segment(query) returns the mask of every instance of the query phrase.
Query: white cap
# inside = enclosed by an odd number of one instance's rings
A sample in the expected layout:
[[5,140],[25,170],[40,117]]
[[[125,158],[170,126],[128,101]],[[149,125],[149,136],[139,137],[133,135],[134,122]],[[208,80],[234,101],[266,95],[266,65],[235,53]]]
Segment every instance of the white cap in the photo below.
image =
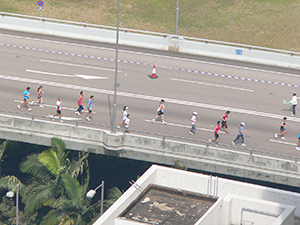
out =
[[194,111],[193,114],[193,115],[197,115],[198,113]]

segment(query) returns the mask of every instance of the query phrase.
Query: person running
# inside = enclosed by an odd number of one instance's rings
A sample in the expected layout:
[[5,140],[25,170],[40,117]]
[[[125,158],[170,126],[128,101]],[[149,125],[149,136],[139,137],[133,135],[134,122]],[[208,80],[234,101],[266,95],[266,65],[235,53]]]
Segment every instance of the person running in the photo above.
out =
[[241,122],[239,129],[239,131],[237,137],[230,143],[233,145],[235,145],[235,143],[240,137],[242,141],[242,146],[246,146],[246,144],[244,144],[244,136],[243,134],[246,130],[245,131],[244,126],[247,125],[243,122]]
[[92,95],[91,95],[88,101],[88,114],[86,118],[87,122],[88,121],[92,120],[90,118],[93,113],[92,108],[94,106],[95,106],[93,103],[94,96]]
[[131,120],[130,119],[130,115],[129,113],[126,117],[125,122],[124,120],[125,128],[124,133],[130,133],[129,129]]
[[227,120],[229,120],[229,117],[228,117],[230,113],[230,111],[227,111],[221,116],[222,122],[221,130],[224,126],[225,128],[226,134],[230,134],[228,132],[228,130]]
[[299,131],[298,138],[298,144],[296,148],[296,150],[300,150],[300,133]]
[[83,97],[83,90],[82,92],[81,90],[80,95],[78,99],[78,105],[79,107],[75,113],[75,114],[80,115],[80,112],[84,109],[82,103],[82,101],[86,101]]
[[23,102],[21,104],[17,105],[17,107],[20,111],[20,107],[24,104],[27,103],[27,107],[28,111],[29,111],[33,110],[29,107],[29,95],[32,94],[28,91],[30,91],[30,87],[27,87],[25,91],[23,93]]
[[33,101],[31,102],[31,106],[33,106],[35,102],[36,103],[40,103],[39,106],[39,107],[43,108],[45,106],[41,105],[43,104],[43,99],[42,95],[44,94],[43,89],[42,91],[43,86],[39,86],[37,90],[37,101]]
[[277,140],[278,136],[281,136],[281,139],[287,139],[283,136],[285,135],[286,127],[287,124],[286,123],[287,117],[283,117],[283,120],[281,121],[280,128],[280,133],[275,133],[275,137]]
[[63,120],[61,118],[62,115],[61,114],[62,101],[61,98],[57,98],[59,99],[56,101],[56,106],[57,110],[55,114],[53,116],[52,121],[54,121],[54,119],[58,114],[59,116],[60,122],[63,123]]
[[290,102],[292,105],[292,113],[291,111],[292,116],[295,116],[295,109],[297,105],[297,94],[295,93],[294,92],[292,98]]
[[122,112],[122,121],[118,126],[118,128],[120,128],[127,118],[128,112],[128,106],[124,106]]
[[218,144],[219,139],[219,135],[221,127],[220,128],[221,122],[222,121],[217,121],[217,124],[214,129],[215,138],[209,139],[209,142],[212,142],[214,139],[216,143],[216,146],[220,146]]
[[190,135],[194,135],[196,130],[196,119],[200,117],[197,117],[198,112],[197,114],[197,112],[193,112],[191,119],[191,124],[192,126],[190,131]]
[[155,118],[153,120],[152,118],[152,123],[154,124],[157,118],[160,117],[161,117],[162,123],[162,124],[166,125],[166,122],[164,120],[164,113],[165,105],[164,107],[165,100],[163,99],[161,99],[159,106],[157,110],[157,114]]

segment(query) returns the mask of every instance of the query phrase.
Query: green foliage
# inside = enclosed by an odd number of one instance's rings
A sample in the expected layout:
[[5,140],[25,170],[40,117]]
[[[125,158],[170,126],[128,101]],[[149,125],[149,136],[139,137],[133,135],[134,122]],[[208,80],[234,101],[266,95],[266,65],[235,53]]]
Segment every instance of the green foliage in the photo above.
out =
[[121,191],[118,187],[114,187],[110,189],[109,188],[108,194],[108,198],[109,199],[105,200],[105,208],[108,209],[113,203],[114,205],[114,202],[118,200],[118,199],[124,192],[125,191]]
[[180,160],[179,159],[175,159],[174,161],[173,159],[174,163],[173,168],[175,168],[183,170],[187,170],[187,168],[185,164],[183,162],[183,164],[181,167]]
[[[97,214],[98,203],[91,205],[91,202],[85,196],[89,182],[89,178],[88,153],[80,153],[78,159],[73,159],[71,160],[67,158],[69,152],[67,152],[65,142],[58,138],[52,138],[51,143],[51,149],[46,150],[38,154],[34,154],[27,157],[20,165],[21,171],[32,175],[31,182],[27,187],[28,190],[23,199],[25,206],[24,211],[27,216],[31,215],[40,209],[44,208],[48,210],[46,214],[40,223],[41,225],[64,224],[86,224]],[[78,176],[82,178],[79,183]]]

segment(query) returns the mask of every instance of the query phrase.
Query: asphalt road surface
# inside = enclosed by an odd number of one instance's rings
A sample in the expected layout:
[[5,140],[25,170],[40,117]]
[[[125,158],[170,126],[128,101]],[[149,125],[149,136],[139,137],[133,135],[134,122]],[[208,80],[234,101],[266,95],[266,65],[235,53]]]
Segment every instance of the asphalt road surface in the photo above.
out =
[[[283,104],[283,100],[290,100],[294,92],[300,96],[300,71],[288,69],[250,64],[177,53],[119,46],[117,110],[117,124],[121,123],[121,113],[123,106],[128,105],[131,116],[131,129],[146,131],[206,141],[214,136],[213,129],[220,118],[226,110],[230,110],[228,125],[230,134],[221,133],[219,144],[229,144],[236,137],[240,122],[246,122],[245,142],[248,148],[300,157],[300,152],[295,149],[300,126],[300,117],[299,107],[295,117],[291,117],[290,105]],[[30,100],[36,100],[36,90],[39,85],[44,85],[44,109],[34,105],[31,113],[45,116],[52,115],[56,112],[55,105],[57,98],[61,97],[63,102],[62,115],[65,123],[74,123],[70,120],[85,121],[86,113],[78,116],[73,113],[78,109],[77,100],[80,91],[84,90],[84,97],[87,101],[90,95],[94,95],[94,114],[91,122],[106,125],[111,125],[115,69],[115,46],[107,44],[45,36],[0,30],[0,79],[1,109],[28,113],[26,106],[18,110],[16,106],[23,100],[22,94],[27,86],[31,86],[31,93]],[[155,116],[161,98],[166,100],[165,119],[168,125],[162,125],[159,121],[153,125],[151,121]],[[279,132],[280,120],[287,115],[286,140],[274,139],[274,133]],[[190,136],[189,131],[191,125],[190,120],[193,111],[198,111],[197,130],[195,135]],[[150,79],[154,64],[156,68],[157,79]],[[88,102],[83,102],[85,109]]]

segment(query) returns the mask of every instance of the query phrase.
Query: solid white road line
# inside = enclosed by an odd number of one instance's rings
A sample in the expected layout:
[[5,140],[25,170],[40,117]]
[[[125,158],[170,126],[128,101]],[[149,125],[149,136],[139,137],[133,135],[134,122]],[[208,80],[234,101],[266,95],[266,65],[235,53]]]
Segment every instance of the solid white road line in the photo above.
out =
[[[66,121],[77,120],[83,120],[80,118],[66,117],[62,115],[61,119]],[[57,116],[53,118],[53,115],[48,114],[48,116],[50,119],[59,120],[60,120],[58,116]]]
[[[102,70],[114,72],[116,71],[114,69],[110,69],[98,67],[90,66],[75,64],[60,62],[57,61],[45,60],[42,59],[39,61],[47,63],[58,64],[67,66],[71,66],[74,67],[74,66],[78,67],[91,69]],[[121,72],[119,69],[118,72]]]
[[169,78],[172,80],[177,81],[190,83],[203,85],[212,86],[223,88],[238,90],[243,91],[254,92],[254,90],[240,88],[227,86],[223,85],[220,85],[208,83],[201,82],[189,80],[180,79],[174,78]]
[[[63,107],[65,106],[62,107],[63,110],[67,110],[74,111],[74,112],[78,110],[74,108]],[[56,108],[56,106],[54,105],[43,104],[44,107]],[[14,102],[19,103],[24,102],[19,100],[14,100]],[[86,110],[82,110],[83,113],[88,113],[88,111]],[[93,110],[93,114],[96,114],[95,110],[94,112]],[[39,106],[36,104],[32,105],[35,106]]]
[[[168,98],[163,98],[167,103],[171,103],[181,105],[191,106],[224,111],[230,110],[228,111],[239,113],[257,116],[278,119],[282,119],[283,115],[280,115],[262,112],[247,110],[235,108],[220,106],[194,102],[180,100]],[[66,88],[87,91],[98,93],[113,95],[115,91],[108,90],[89,87],[80,86],[68,84],[52,82],[40,80],[31,79],[27,78],[17,77],[5,75],[0,75],[0,79],[12,80],[17,81],[23,82],[34,83],[41,85],[45,85]],[[123,92],[117,92],[117,95],[120,96],[134,98],[154,101],[159,102],[161,99],[161,97],[151,96],[139,94]],[[300,122],[300,118],[293,117],[289,117],[289,121]]]
[[75,78],[77,77],[85,79],[109,79],[109,77],[103,77],[87,75],[82,75],[76,74],[72,75],[66,74],[53,73],[41,71],[38,71],[26,69],[26,72],[41,74],[49,75],[53,76],[70,77]]
[[[166,126],[167,125],[168,126],[173,126],[177,127],[186,128],[190,129],[192,127],[190,126],[184,125],[172,123],[167,122],[166,125],[163,124],[161,122],[157,122],[156,120],[155,124],[158,124]],[[212,129],[203,128],[197,127],[196,131],[199,130],[209,132],[214,132],[214,130]],[[145,119],[144,121],[150,123],[152,123],[152,120]],[[220,132],[220,133],[224,133],[225,135],[225,132],[221,131]]]
[[270,139],[269,141],[282,144],[290,145],[297,146],[297,144],[295,143],[291,143],[277,140]]

